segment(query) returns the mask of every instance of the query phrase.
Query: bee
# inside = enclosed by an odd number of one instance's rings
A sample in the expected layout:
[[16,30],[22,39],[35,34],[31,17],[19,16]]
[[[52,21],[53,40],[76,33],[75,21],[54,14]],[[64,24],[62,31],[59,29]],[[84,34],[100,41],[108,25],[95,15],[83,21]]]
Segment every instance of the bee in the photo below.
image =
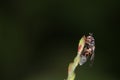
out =
[[89,33],[89,35],[85,37],[85,45],[82,52],[80,56],[80,62],[79,63],[81,67],[86,61],[87,63],[88,57],[90,60],[90,65],[92,65],[94,60],[95,52],[94,54],[95,48],[95,40],[92,33]]

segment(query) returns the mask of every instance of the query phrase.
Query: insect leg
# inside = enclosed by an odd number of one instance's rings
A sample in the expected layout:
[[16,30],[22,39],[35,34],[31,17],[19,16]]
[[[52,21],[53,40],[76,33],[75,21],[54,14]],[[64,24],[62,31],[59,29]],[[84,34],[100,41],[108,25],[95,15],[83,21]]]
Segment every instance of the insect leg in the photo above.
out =
[[90,66],[94,65],[93,64],[95,55],[94,51],[93,51],[90,58]]

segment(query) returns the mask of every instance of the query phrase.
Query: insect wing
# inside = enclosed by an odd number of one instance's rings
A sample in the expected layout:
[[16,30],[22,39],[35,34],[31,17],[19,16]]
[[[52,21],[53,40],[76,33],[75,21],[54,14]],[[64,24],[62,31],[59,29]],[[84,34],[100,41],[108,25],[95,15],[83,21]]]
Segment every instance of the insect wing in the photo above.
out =
[[79,63],[81,67],[87,60],[86,56],[82,56],[84,55],[80,56],[80,62]]

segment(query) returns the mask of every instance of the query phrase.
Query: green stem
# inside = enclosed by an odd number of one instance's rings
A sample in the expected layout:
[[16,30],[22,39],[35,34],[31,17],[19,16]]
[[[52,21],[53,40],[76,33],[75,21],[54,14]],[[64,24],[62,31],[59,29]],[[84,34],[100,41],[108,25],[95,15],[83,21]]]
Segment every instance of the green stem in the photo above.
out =
[[68,76],[67,80],[74,80],[75,78],[75,72],[74,72],[80,61],[80,55],[84,47],[85,41],[85,36],[84,36],[80,39],[78,47],[78,53],[76,57],[75,57],[73,62],[69,64],[68,71]]

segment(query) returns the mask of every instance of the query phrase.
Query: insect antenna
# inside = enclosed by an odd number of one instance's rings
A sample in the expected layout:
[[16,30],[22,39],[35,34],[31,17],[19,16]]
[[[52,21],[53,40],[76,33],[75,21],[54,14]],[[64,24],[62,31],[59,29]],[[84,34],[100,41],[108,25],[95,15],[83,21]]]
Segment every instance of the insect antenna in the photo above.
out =
[[89,33],[90,36],[93,36],[93,33]]

